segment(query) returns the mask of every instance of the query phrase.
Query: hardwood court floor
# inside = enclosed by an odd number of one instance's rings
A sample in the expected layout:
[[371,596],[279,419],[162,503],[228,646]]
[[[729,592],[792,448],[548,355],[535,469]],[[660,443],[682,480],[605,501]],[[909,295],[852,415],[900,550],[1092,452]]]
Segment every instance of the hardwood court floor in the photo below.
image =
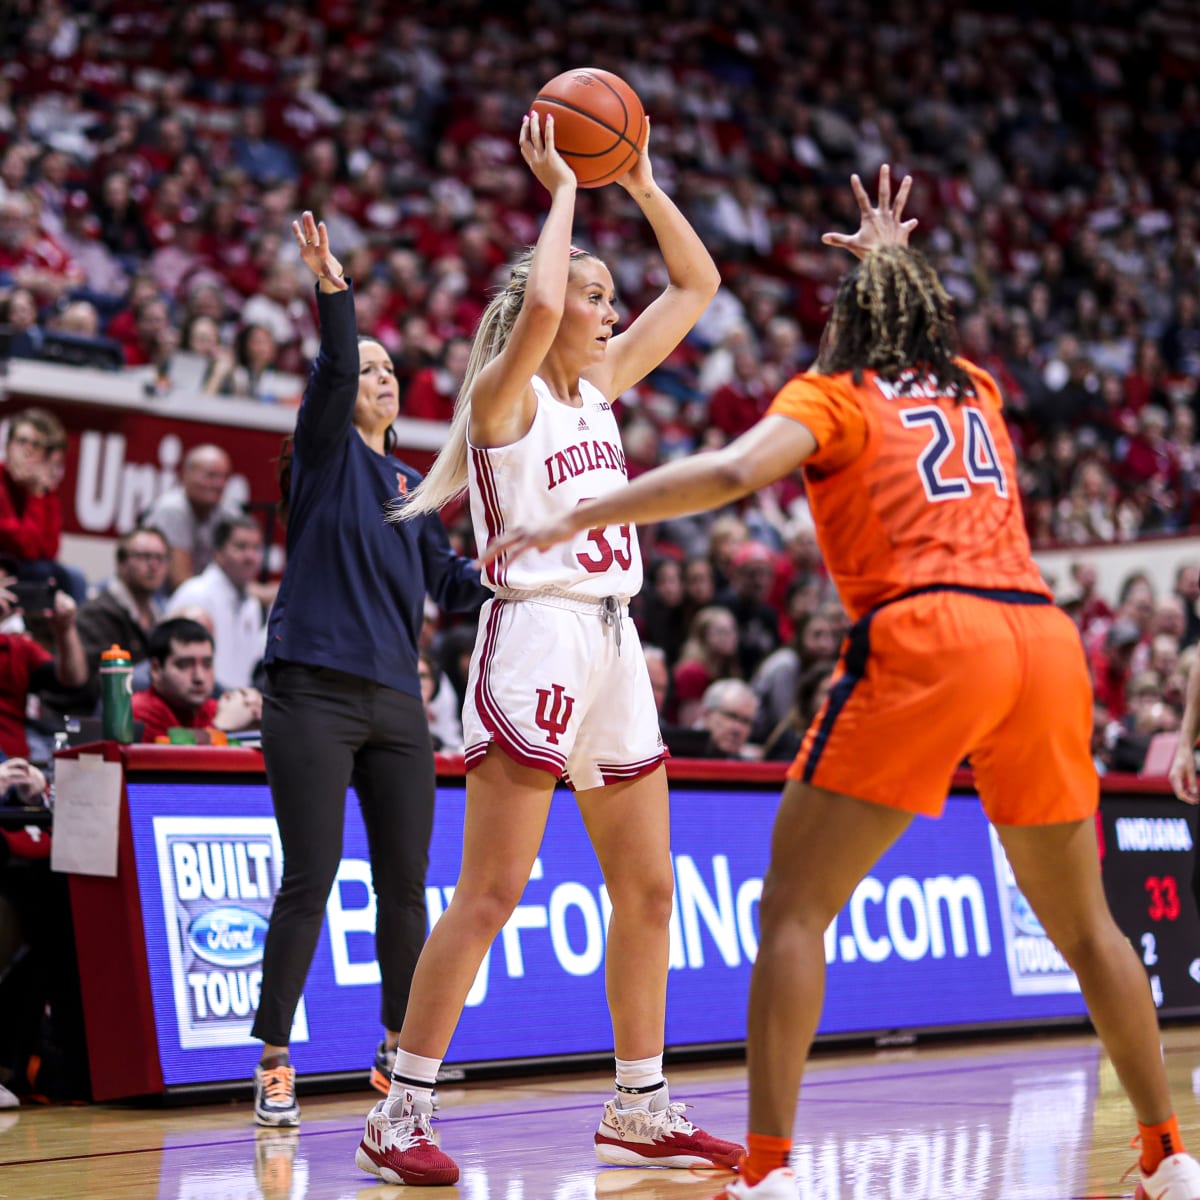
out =
[[[136,1197],[157,1200],[380,1200],[425,1196],[445,1200],[708,1200],[722,1192],[724,1175],[683,1171],[604,1168],[592,1158],[591,1139],[612,1078],[607,1073],[440,1088],[439,1137],[464,1170],[458,1187],[422,1189],[389,1187],[359,1172],[352,1159],[373,1092],[303,1097],[304,1121],[300,1131],[255,1131],[247,1101],[161,1110],[104,1105],[0,1110],[0,1196],[5,1200]],[[1133,1118],[1109,1063],[1093,1037],[1076,1034],[817,1056],[809,1072],[796,1130],[795,1166],[804,1200],[1102,1200],[1133,1195],[1134,1183],[1121,1177],[1137,1156],[1129,1147]],[[745,1121],[745,1074],[739,1064],[676,1067],[670,1072],[674,1096],[694,1104],[696,1121],[725,1136],[741,1138]],[[1176,1026],[1164,1032],[1166,1059],[1185,1137],[1200,1150],[1200,1030]]]

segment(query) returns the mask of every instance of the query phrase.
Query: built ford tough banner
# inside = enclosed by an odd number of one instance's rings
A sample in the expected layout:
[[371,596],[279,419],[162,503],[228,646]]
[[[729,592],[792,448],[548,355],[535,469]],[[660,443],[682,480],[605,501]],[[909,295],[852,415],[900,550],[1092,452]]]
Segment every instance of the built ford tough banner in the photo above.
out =
[[[825,936],[828,983],[822,1035],[862,1035],[1048,1020],[1079,1021],[1084,1011],[1077,983],[1043,933],[1012,879],[1006,860],[972,796],[952,796],[941,822],[920,819],[862,883]],[[266,785],[208,779],[201,783],[129,781],[128,792],[164,1082],[168,1087],[245,1078],[258,1053],[249,1034],[259,997],[263,940],[281,869],[281,852]],[[565,790],[556,796],[543,845],[521,902],[487,957],[475,981],[446,1065],[602,1054],[612,1049],[604,992],[604,935],[611,908],[572,797]],[[758,904],[777,798],[776,790],[720,789],[672,786],[672,838],[676,886],[667,1033],[669,1047],[702,1046],[744,1041],[747,986],[757,948]],[[342,860],[292,1038],[293,1063],[304,1073],[368,1072],[380,1033],[379,970],[374,949],[374,904],[365,834],[354,793],[348,797]],[[426,896],[429,922],[436,922],[452,895],[459,863],[464,790],[441,786]]]

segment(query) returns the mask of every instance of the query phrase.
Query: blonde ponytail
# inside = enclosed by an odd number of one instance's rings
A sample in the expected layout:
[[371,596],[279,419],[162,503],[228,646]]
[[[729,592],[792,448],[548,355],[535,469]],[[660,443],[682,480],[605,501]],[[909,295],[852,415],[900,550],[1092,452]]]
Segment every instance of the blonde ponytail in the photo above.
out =
[[468,486],[467,439],[470,414],[470,393],[476,379],[484,367],[501,352],[507,343],[522,307],[533,253],[532,247],[513,263],[509,284],[490,301],[479,321],[463,381],[458,393],[447,439],[429,471],[422,481],[407,497],[391,499],[387,506],[387,521],[395,523],[438,511],[463,493]]

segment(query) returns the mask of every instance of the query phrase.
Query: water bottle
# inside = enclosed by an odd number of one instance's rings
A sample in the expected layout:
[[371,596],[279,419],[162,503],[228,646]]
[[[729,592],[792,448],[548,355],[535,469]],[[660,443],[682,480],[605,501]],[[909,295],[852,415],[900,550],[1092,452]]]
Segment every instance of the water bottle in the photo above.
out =
[[133,685],[133,668],[129,652],[114,644],[101,654],[102,730],[104,739],[128,744],[133,742],[134,736],[132,705]]

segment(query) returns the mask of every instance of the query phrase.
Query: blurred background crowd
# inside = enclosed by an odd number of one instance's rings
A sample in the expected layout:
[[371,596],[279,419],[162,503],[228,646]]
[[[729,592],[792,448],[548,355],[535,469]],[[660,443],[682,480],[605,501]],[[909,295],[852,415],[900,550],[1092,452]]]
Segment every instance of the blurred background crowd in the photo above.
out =
[[[630,472],[725,442],[755,422],[785,379],[811,362],[843,259],[819,244],[822,231],[854,227],[847,175],[873,176],[882,161],[915,178],[910,214],[957,305],[963,352],[996,375],[1022,461],[1021,488],[1032,538],[1082,548],[1071,577],[1052,581],[1080,624],[1097,680],[1097,763],[1136,770],[1151,735],[1178,724],[1185,671],[1199,633],[1200,564],[1180,561],[1174,592],[1159,595],[1150,576],[1131,576],[1117,595],[1098,595],[1086,546],[1192,529],[1200,507],[1200,312],[1200,13],[1184,0],[963,4],[816,0],[800,11],[783,0],[615,0],[600,7],[567,0],[511,8],[467,0],[428,5],[372,0],[163,5],[146,0],[9,0],[0,18],[0,318],[9,355],[37,357],[48,336],[82,340],[110,354],[115,368],[146,370],[209,395],[295,404],[316,342],[314,307],[287,227],[307,207],[328,224],[332,245],[355,280],[358,327],[388,347],[400,373],[403,416],[448,420],[476,321],[512,253],[533,242],[546,201],[516,150],[520,120],[541,81],[583,62],[617,71],[637,89],[651,118],[654,171],[701,231],[722,267],[723,288],[683,347],[618,406]],[[664,723],[682,752],[785,757],[822,697],[846,621],[822,568],[798,475],[724,512],[642,530],[649,578],[636,610],[662,692]],[[223,464],[211,446],[208,465],[185,461],[174,512],[151,514],[150,547],[128,546],[112,580],[82,580],[87,604],[140,567],[159,588],[135,606],[147,637],[171,594],[211,564]],[[663,284],[647,227],[618,187],[580,193],[576,239],[609,262],[626,323]],[[427,649],[448,749],[471,627],[443,627],[432,612]],[[209,586],[270,602],[243,581],[262,566],[252,529],[226,528]],[[54,560],[58,548],[7,545],[0,513],[0,556]],[[253,660],[223,670],[232,688],[253,684]],[[250,657],[260,628],[243,609],[243,642]],[[469,552],[469,523],[450,512],[452,533]],[[53,480],[51,435],[40,470]],[[193,618],[207,592],[185,593]]]

